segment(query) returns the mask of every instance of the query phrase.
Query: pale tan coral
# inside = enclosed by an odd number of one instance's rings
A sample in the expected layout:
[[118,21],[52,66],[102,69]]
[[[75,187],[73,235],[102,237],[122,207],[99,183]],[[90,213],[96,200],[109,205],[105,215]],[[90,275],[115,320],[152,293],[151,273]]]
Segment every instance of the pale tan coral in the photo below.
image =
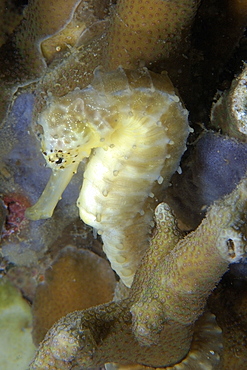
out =
[[107,302],[112,300],[115,286],[115,279],[114,274],[109,265],[106,261],[88,250],[78,250],[72,247],[66,247],[60,254],[49,269],[46,272],[44,281],[38,285],[33,305],[33,336],[35,344],[39,344],[48,330],[55,322],[68,313],[76,310],[80,310],[103,303]]
[[[44,347],[29,368],[35,370],[41,370],[45,368],[48,370],[69,370],[77,366],[82,370],[97,366],[103,365],[104,361],[114,360],[115,363],[106,363],[104,367],[108,370],[122,369],[120,370],[148,370],[165,368],[171,370],[184,370],[182,369],[195,370],[215,369],[218,365],[222,348],[222,342],[221,331],[215,321],[214,315],[207,313],[201,317],[195,325],[194,331],[194,335],[189,353],[181,362],[172,366],[164,367],[164,363],[158,367],[149,365],[146,366],[142,363],[156,362],[160,364],[162,360],[167,361],[172,356],[167,351],[182,351],[176,344],[169,345],[168,342],[172,339],[180,340],[179,330],[170,331],[167,325],[168,332],[162,333],[160,341],[163,342],[151,347],[143,346],[139,346],[133,339],[132,333],[128,329],[131,319],[126,311],[126,301],[121,301],[122,308],[118,305],[110,304],[96,307],[94,313],[87,311],[75,313],[67,316],[54,327],[50,333],[51,336],[46,338],[43,343]],[[91,332],[92,325],[97,325],[93,327],[104,339],[104,343],[97,344]],[[80,325],[81,318],[86,325],[86,327]],[[138,361],[142,364],[136,365],[131,361]],[[95,321],[93,317],[95,313],[98,317]],[[76,352],[80,348],[80,355]],[[109,333],[110,337],[104,337]],[[82,335],[78,335],[80,330]],[[115,362],[120,360],[120,364]],[[166,334],[168,338],[165,339]]]
[[181,42],[185,43],[185,34],[187,37],[191,26],[199,1],[195,0],[177,0],[173,1],[153,0],[144,1],[136,0],[121,0],[117,2],[111,22],[111,26],[109,32],[109,47],[107,50],[108,68],[113,69],[121,64],[126,68],[136,68],[142,63],[148,65],[159,60],[168,59],[172,54],[177,53],[177,49]]
[[62,0],[58,1],[48,0],[43,1],[37,0],[31,0],[24,15],[24,19],[21,24],[15,36],[15,47],[19,50],[22,61],[22,63],[27,63],[27,57],[29,60],[29,64],[32,68],[35,75],[45,68],[45,63],[42,55],[40,51],[40,44],[43,39],[57,32],[67,24],[71,19],[74,11],[80,0]]
[[[54,58],[62,58],[65,51],[70,51],[73,46],[77,47],[85,42],[85,40],[91,38],[97,28],[101,27],[100,23],[108,14],[110,4],[110,0],[99,1],[101,0],[91,0],[89,1],[80,1],[76,9],[74,10],[72,19],[68,22],[64,18],[64,25],[60,27],[60,31],[55,33],[41,42],[41,47],[42,53],[48,63],[51,63]],[[49,14],[47,14],[50,23]]]
[[[103,48],[104,42],[102,38],[100,48],[98,44],[98,36],[104,32],[105,27],[103,19],[107,17],[108,1],[99,2],[95,1],[90,2],[77,0],[45,1],[45,3],[39,0],[31,0],[25,10],[25,13],[22,21],[13,34],[1,48],[0,59],[1,70],[0,71],[0,85],[3,92],[0,97],[0,120],[3,119],[11,99],[18,88],[34,83],[43,75],[47,67],[46,62],[50,62],[61,52],[61,58],[55,66],[63,64],[61,75],[62,82],[59,86],[59,70],[48,71],[49,87],[53,87],[67,89],[64,93],[78,85],[78,78],[86,84],[88,83],[88,78],[92,77],[93,70],[99,65],[101,60],[101,48]],[[69,45],[75,45],[80,38],[80,43],[74,51],[74,55],[70,58],[72,52]],[[45,59],[41,49],[43,40],[45,53],[47,60]],[[46,81],[42,81],[44,91]],[[65,66],[63,62],[64,58],[67,62]],[[30,86],[31,90],[35,89],[35,86]],[[88,45],[93,38],[92,44]],[[64,51],[68,52],[64,56]],[[53,79],[57,80],[53,84]],[[68,25],[68,29],[64,28]],[[79,7],[76,6],[81,3]],[[42,90],[42,97],[44,93]]]
[[[25,10],[22,21],[11,37],[5,45],[3,45],[1,52],[1,63],[4,63],[4,60],[9,59],[8,72],[4,71],[1,71],[1,78],[12,85],[22,84],[32,81],[38,77],[44,72],[46,65],[40,49],[40,44],[43,39],[57,32],[66,25],[72,17],[74,11],[80,0],[75,0],[47,1],[43,2],[39,0],[31,0]],[[19,82],[14,73],[14,72],[18,74]]]
[[42,53],[48,63],[51,63],[53,59],[59,55],[59,53],[64,52],[70,47],[74,46],[82,33],[86,28],[86,24],[84,24],[73,19],[72,19],[66,27],[57,33],[52,37],[45,40],[41,43],[41,47]]
[[223,94],[213,106],[211,114],[211,123],[216,129],[220,128],[222,132],[238,139],[244,142],[247,142],[247,112],[246,108],[247,104],[247,95],[246,91],[247,77],[247,66],[245,65],[242,72],[232,81],[231,88]]
[[141,365],[124,365],[113,363],[105,364],[105,369],[108,370],[163,370],[161,369],[170,370],[210,370],[218,368],[219,361],[222,354],[222,332],[216,322],[215,316],[207,311],[197,320],[195,324],[193,337],[190,350],[182,361],[172,366],[157,368]]
[[[106,33],[108,34],[108,28],[107,19],[112,19],[112,24],[117,23],[112,10],[112,15],[108,18],[108,10],[112,8],[111,1],[101,1],[97,0],[83,1],[70,0],[69,3],[63,0],[55,2],[50,1],[43,3],[39,0],[33,0],[27,6],[24,19],[13,36],[1,50],[0,61],[3,70],[1,74],[3,94],[0,100],[0,112],[3,116],[14,92],[20,87],[40,79],[46,68],[46,60],[49,64],[57,55],[57,63],[45,75],[37,91],[38,103],[37,107],[38,111],[48,89],[60,96],[77,87],[84,87],[89,83],[94,69],[101,63],[111,69],[119,65],[129,68],[130,64],[126,60],[125,55],[115,60],[114,64],[108,64],[106,55],[118,53],[119,43],[118,37],[112,37],[112,31],[110,31],[110,38],[109,49],[106,40]],[[176,72],[172,76],[176,76],[178,67],[181,71],[182,63],[178,62],[179,57],[189,46],[188,40],[185,36],[189,32],[198,3],[194,0],[184,0],[182,4],[176,3],[176,10],[171,6],[172,2],[164,2],[160,0],[157,4],[151,2],[138,9],[137,5],[134,11],[140,12],[140,20],[147,15],[151,8],[150,18],[148,18],[148,30],[144,23],[139,21],[138,31],[142,33],[138,37],[137,45],[133,48],[133,53],[139,53],[139,39],[153,51],[153,57],[146,51],[137,57],[147,64],[160,61],[165,55],[171,57],[170,52],[176,50],[175,55],[171,63]],[[163,14],[159,15],[155,10],[158,3],[161,7]],[[148,39],[148,44],[146,44],[146,32],[156,34]],[[78,25],[80,30],[84,30],[78,44]],[[132,20],[129,26],[133,29],[134,35],[137,34]],[[166,30],[163,35],[163,25],[160,30],[160,24],[166,24]],[[41,50],[42,46],[48,60],[43,57]],[[177,42],[187,46],[180,49]],[[121,8],[129,5],[119,2]],[[153,26],[152,17],[158,17]],[[167,22],[162,21],[167,17],[169,25],[167,29]],[[73,51],[68,45],[75,45]],[[5,60],[9,61],[7,69]],[[168,4],[165,10],[163,4]],[[176,61],[176,68],[174,68],[174,61]],[[133,67],[139,64],[134,62]]]
[[[45,366],[50,369],[49,361],[55,369],[70,369],[74,366],[85,368],[102,365],[110,362],[133,366],[135,363],[152,367],[160,367],[176,365],[175,369],[193,368],[195,359],[205,367],[215,369],[219,363],[221,347],[219,343],[220,331],[213,323],[211,327],[216,347],[206,346],[202,353],[198,352],[198,347],[204,346],[200,331],[193,338],[194,324],[203,311],[207,297],[228,267],[229,262],[238,261],[244,254],[245,241],[241,231],[243,222],[246,218],[247,196],[247,181],[245,178],[235,191],[211,207],[202,223],[196,230],[180,240],[171,251],[168,247],[174,236],[176,241],[179,236],[172,214],[167,206],[160,205],[163,209],[161,219],[156,221],[160,224],[160,229],[154,238],[149,250],[143,259],[141,266],[136,275],[129,298],[119,302],[114,302],[87,310],[70,314],[58,322],[50,331],[43,342],[35,359],[30,368],[38,370]],[[167,229],[166,220],[172,227],[172,231],[165,240],[159,239],[160,233]],[[61,336],[65,339],[61,346],[57,341]],[[190,357],[188,353],[190,348],[194,348]],[[163,241],[167,252],[163,252]],[[69,342],[74,345],[69,349]],[[206,322],[206,333],[208,326]]]
[[[141,262],[148,270],[147,281],[138,273],[136,277],[139,281],[135,280],[133,290],[142,284],[142,289],[136,302],[131,308],[136,337],[142,343],[149,343],[157,340],[162,322],[169,320],[185,325],[191,325],[203,311],[209,292],[214,288],[216,283],[227,269],[228,263],[233,262],[240,258],[243,253],[244,243],[239,232],[235,232],[234,227],[235,218],[238,222],[239,209],[232,210],[231,197],[214,205],[198,228],[179,241],[171,251],[165,253],[160,260],[156,256],[160,243],[169,243],[169,239],[158,238],[159,234],[153,240],[149,251]],[[238,199],[240,207],[245,207],[246,190],[241,191],[241,198],[234,193],[234,199]],[[161,218],[161,232],[166,225],[165,220]],[[163,276],[161,270],[165,272]],[[146,312],[150,313],[146,317]]]

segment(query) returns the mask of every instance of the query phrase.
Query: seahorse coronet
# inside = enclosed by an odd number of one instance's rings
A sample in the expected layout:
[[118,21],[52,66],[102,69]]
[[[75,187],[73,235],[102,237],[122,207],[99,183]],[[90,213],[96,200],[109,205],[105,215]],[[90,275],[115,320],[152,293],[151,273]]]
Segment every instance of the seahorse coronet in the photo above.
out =
[[[144,68],[136,70],[127,70],[120,67],[114,71],[104,72],[101,67],[96,69],[91,84],[82,90],[77,89],[61,97],[51,97],[46,108],[40,115],[38,124],[42,126],[41,143],[42,151],[48,164],[53,169],[53,174],[47,186],[50,196],[56,192],[57,202],[83,158],[89,157],[84,173],[82,187],[77,203],[82,220],[96,229],[102,237],[105,251],[113,269],[117,272],[126,285],[130,286],[141,258],[149,243],[149,234],[152,222],[153,212],[163,189],[169,184],[170,177],[178,168],[181,157],[186,148],[186,141],[189,134],[188,114],[167,75],[156,74]],[[48,191],[45,190],[39,201],[26,214],[33,219],[44,218],[52,214],[56,201],[52,200],[52,206],[42,210],[42,199],[49,203],[46,198]]]

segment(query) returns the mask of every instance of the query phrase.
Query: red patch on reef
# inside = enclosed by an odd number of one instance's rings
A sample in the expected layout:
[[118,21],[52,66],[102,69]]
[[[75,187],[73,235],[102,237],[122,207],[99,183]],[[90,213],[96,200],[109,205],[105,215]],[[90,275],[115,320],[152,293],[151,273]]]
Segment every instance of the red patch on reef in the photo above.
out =
[[5,206],[7,211],[6,220],[3,229],[2,237],[6,237],[14,233],[15,233],[19,232],[21,228],[27,220],[25,217],[25,211],[31,204],[28,199],[24,196],[19,194],[8,194],[10,195],[5,195],[3,198],[3,202]]

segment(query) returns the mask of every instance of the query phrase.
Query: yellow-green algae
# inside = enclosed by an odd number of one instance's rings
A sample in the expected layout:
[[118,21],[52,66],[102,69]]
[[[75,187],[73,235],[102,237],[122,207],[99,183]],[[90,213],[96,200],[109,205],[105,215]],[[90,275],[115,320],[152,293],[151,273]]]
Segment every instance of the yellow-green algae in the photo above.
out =
[[23,298],[20,293],[10,282],[3,278],[0,281],[0,360],[1,358],[0,368],[6,370],[26,370],[35,352],[35,347],[32,341],[31,330],[32,321],[31,308],[27,302]]

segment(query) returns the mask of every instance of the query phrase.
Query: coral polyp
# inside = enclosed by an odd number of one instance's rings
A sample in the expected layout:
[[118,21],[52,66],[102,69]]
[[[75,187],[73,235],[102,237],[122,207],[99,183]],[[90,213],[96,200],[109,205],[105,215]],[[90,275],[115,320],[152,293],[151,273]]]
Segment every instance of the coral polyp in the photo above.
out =
[[85,170],[82,188],[77,202],[82,220],[94,228],[102,237],[104,248],[113,268],[119,275],[127,286],[131,285],[137,266],[143,253],[148,246],[150,229],[152,220],[152,211],[162,190],[168,185],[171,176],[179,166],[180,159],[186,147],[186,140],[190,130],[187,117],[188,113],[177,96],[167,75],[157,75],[144,68],[135,71],[125,70],[121,67],[114,71],[104,73],[100,69],[96,70],[91,85],[82,90],[77,89],[60,98],[52,98],[47,107],[40,116],[39,123],[42,127],[40,131],[42,151],[53,172],[49,182],[37,204],[27,210],[27,216],[32,219],[46,218],[52,215],[55,206],[82,159],[89,157]]

